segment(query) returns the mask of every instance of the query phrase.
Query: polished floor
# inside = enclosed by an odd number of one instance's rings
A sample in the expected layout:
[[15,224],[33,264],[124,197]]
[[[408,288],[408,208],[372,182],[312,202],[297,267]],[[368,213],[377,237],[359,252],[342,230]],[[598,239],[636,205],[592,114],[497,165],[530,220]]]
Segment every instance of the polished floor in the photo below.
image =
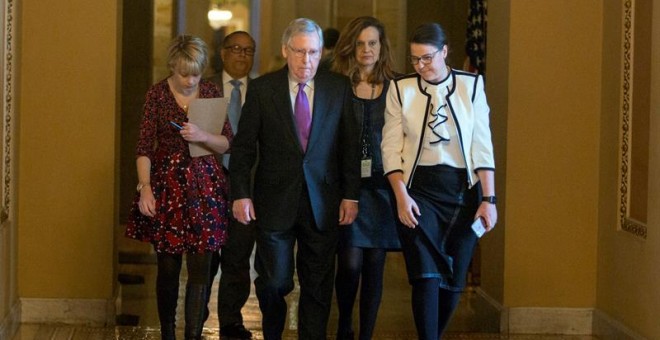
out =
[[[155,296],[155,284],[156,268],[154,258],[148,246],[130,241],[120,245],[120,273],[121,289],[120,314],[117,319],[120,326],[101,328],[65,325],[39,324],[22,324],[14,340],[64,340],[103,339],[160,339]],[[406,280],[404,264],[400,253],[390,253],[386,265],[385,292],[380,310],[374,338],[380,340],[402,340],[417,339],[410,308],[410,288]],[[449,331],[443,339],[527,339],[546,340],[555,339],[588,340],[597,338],[590,336],[536,335],[509,335],[499,334],[499,318],[497,312],[472,288],[465,293],[450,326]],[[254,289],[243,311],[246,327],[254,332],[254,339],[263,339],[260,329],[260,314]],[[217,298],[217,276],[209,308],[213,311],[205,325],[204,336],[206,340],[219,340],[217,312],[215,314]],[[284,339],[296,339],[297,289],[289,297],[289,312]],[[185,280],[185,268],[184,267],[177,314],[182,321]],[[337,310],[332,309],[328,330],[328,339],[334,339],[333,333],[336,328]],[[179,332],[178,338],[183,340],[183,321],[177,323]]]
[[[91,328],[67,326],[39,325],[22,325],[19,334],[14,340],[22,340],[28,339],[41,340],[108,340],[112,339],[141,340],[160,340],[160,333],[156,328],[142,327]],[[523,340],[587,340],[596,339],[595,337],[587,336],[543,335],[503,335],[491,333],[450,333],[443,337],[444,340],[459,339],[500,339]],[[416,334],[412,333],[384,333],[380,332],[374,335],[374,340],[406,340],[417,339]],[[206,329],[204,336],[204,340],[218,340],[220,336],[215,332]],[[297,339],[295,332],[286,331],[282,340],[293,340]],[[257,331],[253,339],[258,340],[263,339],[261,333]],[[182,339],[182,333],[178,333],[178,339]],[[335,339],[330,335],[327,339]]]

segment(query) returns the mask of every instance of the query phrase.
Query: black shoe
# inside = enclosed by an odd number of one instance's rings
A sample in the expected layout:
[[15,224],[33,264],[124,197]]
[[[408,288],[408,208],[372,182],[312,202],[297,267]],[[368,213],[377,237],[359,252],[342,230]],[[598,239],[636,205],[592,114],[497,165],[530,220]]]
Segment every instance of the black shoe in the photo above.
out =
[[239,339],[252,339],[252,333],[245,328],[243,324],[236,323],[231,325],[224,326],[220,328],[220,334],[222,338]]
[[352,330],[344,334],[338,333],[336,339],[339,340],[353,340],[354,338],[354,333]]

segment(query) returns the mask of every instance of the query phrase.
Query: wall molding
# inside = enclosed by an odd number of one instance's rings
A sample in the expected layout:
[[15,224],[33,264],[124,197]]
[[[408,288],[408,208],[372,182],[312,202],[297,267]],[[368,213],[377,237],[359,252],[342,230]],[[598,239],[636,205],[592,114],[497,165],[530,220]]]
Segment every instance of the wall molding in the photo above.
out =
[[114,324],[115,313],[114,315],[115,303],[114,299],[107,300],[103,299],[50,299],[28,298],[21,298],[21,323],[58,323],[82,325],[98,327]]
[[0,77],[2,81],[2,99],[3,107],[0,119],[0,145],[2,158],[0,165],[0,248],[4,248],[0,257],[0,294],[3,298],[0,302],[0,308],[3,312],[0,316],[0,339],[12,339],[16,333],[21,319],[21,311],[20,302],[17,296],[16,278],[17,272],[16,246],[15,241],[16,226],[11,212],[15,211],[14,204],[12,200],[15,196],[13,178],[15,151],[16,139],[12,139],[15,128],[15,100],[16,80],[15,73],[16,69],[15,56],[16,43],[15,34],[15,19],[16,15],[15,0],[6,0],[0,10],[0,15],[4,24],[3,39],[3,44],[0,48],[2,59],[2,66],[0,70]]
[[13,338],[17,331],[20,323],[21,318],[20,311],[21,313],[20,303],[18,300],[12,307],[9,313],[5,317],[0,324],[0,339],[13,339]]
[[596,309],[594,312],[593,331],[593,335],[594,335],[601,339],[638,340],[646,339],[621,323],[615,320],[601,310]]
[[[645,340],[645,338],[600,310],[591,308],[554,308],[524,307],[506,308],[479,288],[476,292],[482,297],[495,309],[501,312],[501,325],[500,334],[550,334],[573,335],[593,335],[605,339],[638,340]],[[33,299],[23,298],[20,302],[15,304],[9,314],[0,325],[0,339],[11,339],[18,327],[19,323],[57,323],[83,325],[97,327],[110,325],[114,323],[116,299],[107,300],[99,299]]]
[[10,218],[10,214],[12,202],[12,198],[13,162],[12,157],[15,143],[12,139],[14,127],[14,96],[16,84],[15,83],[15,55],[14,51],[15,47],[15,27],[14,23],[15,9],[13,0],[9,0],[5,2],[4,15],[4,36],[5,44],[3,50],[3,80],[4,92],[2,97],[4,102],[2,122],[2,153],[3,157],[2,162],[2,172],[0,175],[2,186],[1,192],[0,213],[0,222],[4,222]]
[[592,308],[551,308],[523,307],[507,308],[491,297],[483,289],[479,288],[475,291],[495,310],[500,312],[500,334],[550,334],[573,335],[594,335],[601,339],[642,340],[647,339],[601,310]]
[[553,334],[576,335],[587,335],[592,334],[593,309],[589,308],[553,308],[531,307],[516,307],[503,309],[502,322],[505,328],[501,331],[512,334]]
[[592,334],[593,330],[592,326],[593,322],[593,308],[554,308],[532,307],[508,307],[504,306],[481,289],[476,290],[492,308],[500,312],[500,333],[505,334],[554,334],[577,335],[587,335]]
[[620,149],[619,160],[619,192],[620,196],[619,201],[619,229],[629,233],[642,239],[646,239],[647,235],[647,229],[646,225],[629,217],[629,212],[631,181],[630,177],[632,138],[631,134],[632,130],[633,91],[634,43],[634,20],[635,0],[624,0],[622,6],[622,26],[623,30],[622,35],[622,56],[621,63],[622,67],[621,86],[621,104],[619,142]]
[[602,310],[589,308],[510,308],[503,312],[503,320],[508,320],[508,332],[502,331],[503,333],[518,334],[550,334],[573,335],[594,335],[601,339],[634,340],[642,340],[646,339],[625,325],[611,317]]

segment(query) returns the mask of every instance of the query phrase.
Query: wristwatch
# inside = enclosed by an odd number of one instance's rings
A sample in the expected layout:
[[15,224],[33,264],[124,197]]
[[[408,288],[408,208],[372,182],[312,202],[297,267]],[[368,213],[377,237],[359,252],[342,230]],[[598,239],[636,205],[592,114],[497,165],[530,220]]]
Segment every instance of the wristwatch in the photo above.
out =
[[147,186],[151,186],[150,185],[149,183],[138,183],[136,189],[138,193],[142,191],[140,190]]
[[487,202],[492,204],[496,204],[497,201],[496,196],[483,196],[482,199],[483,202]]

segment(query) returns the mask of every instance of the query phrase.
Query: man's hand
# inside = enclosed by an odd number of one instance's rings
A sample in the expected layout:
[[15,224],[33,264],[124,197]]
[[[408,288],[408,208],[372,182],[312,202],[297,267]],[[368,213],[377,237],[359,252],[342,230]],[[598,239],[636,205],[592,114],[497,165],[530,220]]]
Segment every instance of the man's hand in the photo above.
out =
[[234,200],[232,207],[233,217],[239,222],[247,226],[251,221],[256,220],[256,217],[252,201],[248,198]]

